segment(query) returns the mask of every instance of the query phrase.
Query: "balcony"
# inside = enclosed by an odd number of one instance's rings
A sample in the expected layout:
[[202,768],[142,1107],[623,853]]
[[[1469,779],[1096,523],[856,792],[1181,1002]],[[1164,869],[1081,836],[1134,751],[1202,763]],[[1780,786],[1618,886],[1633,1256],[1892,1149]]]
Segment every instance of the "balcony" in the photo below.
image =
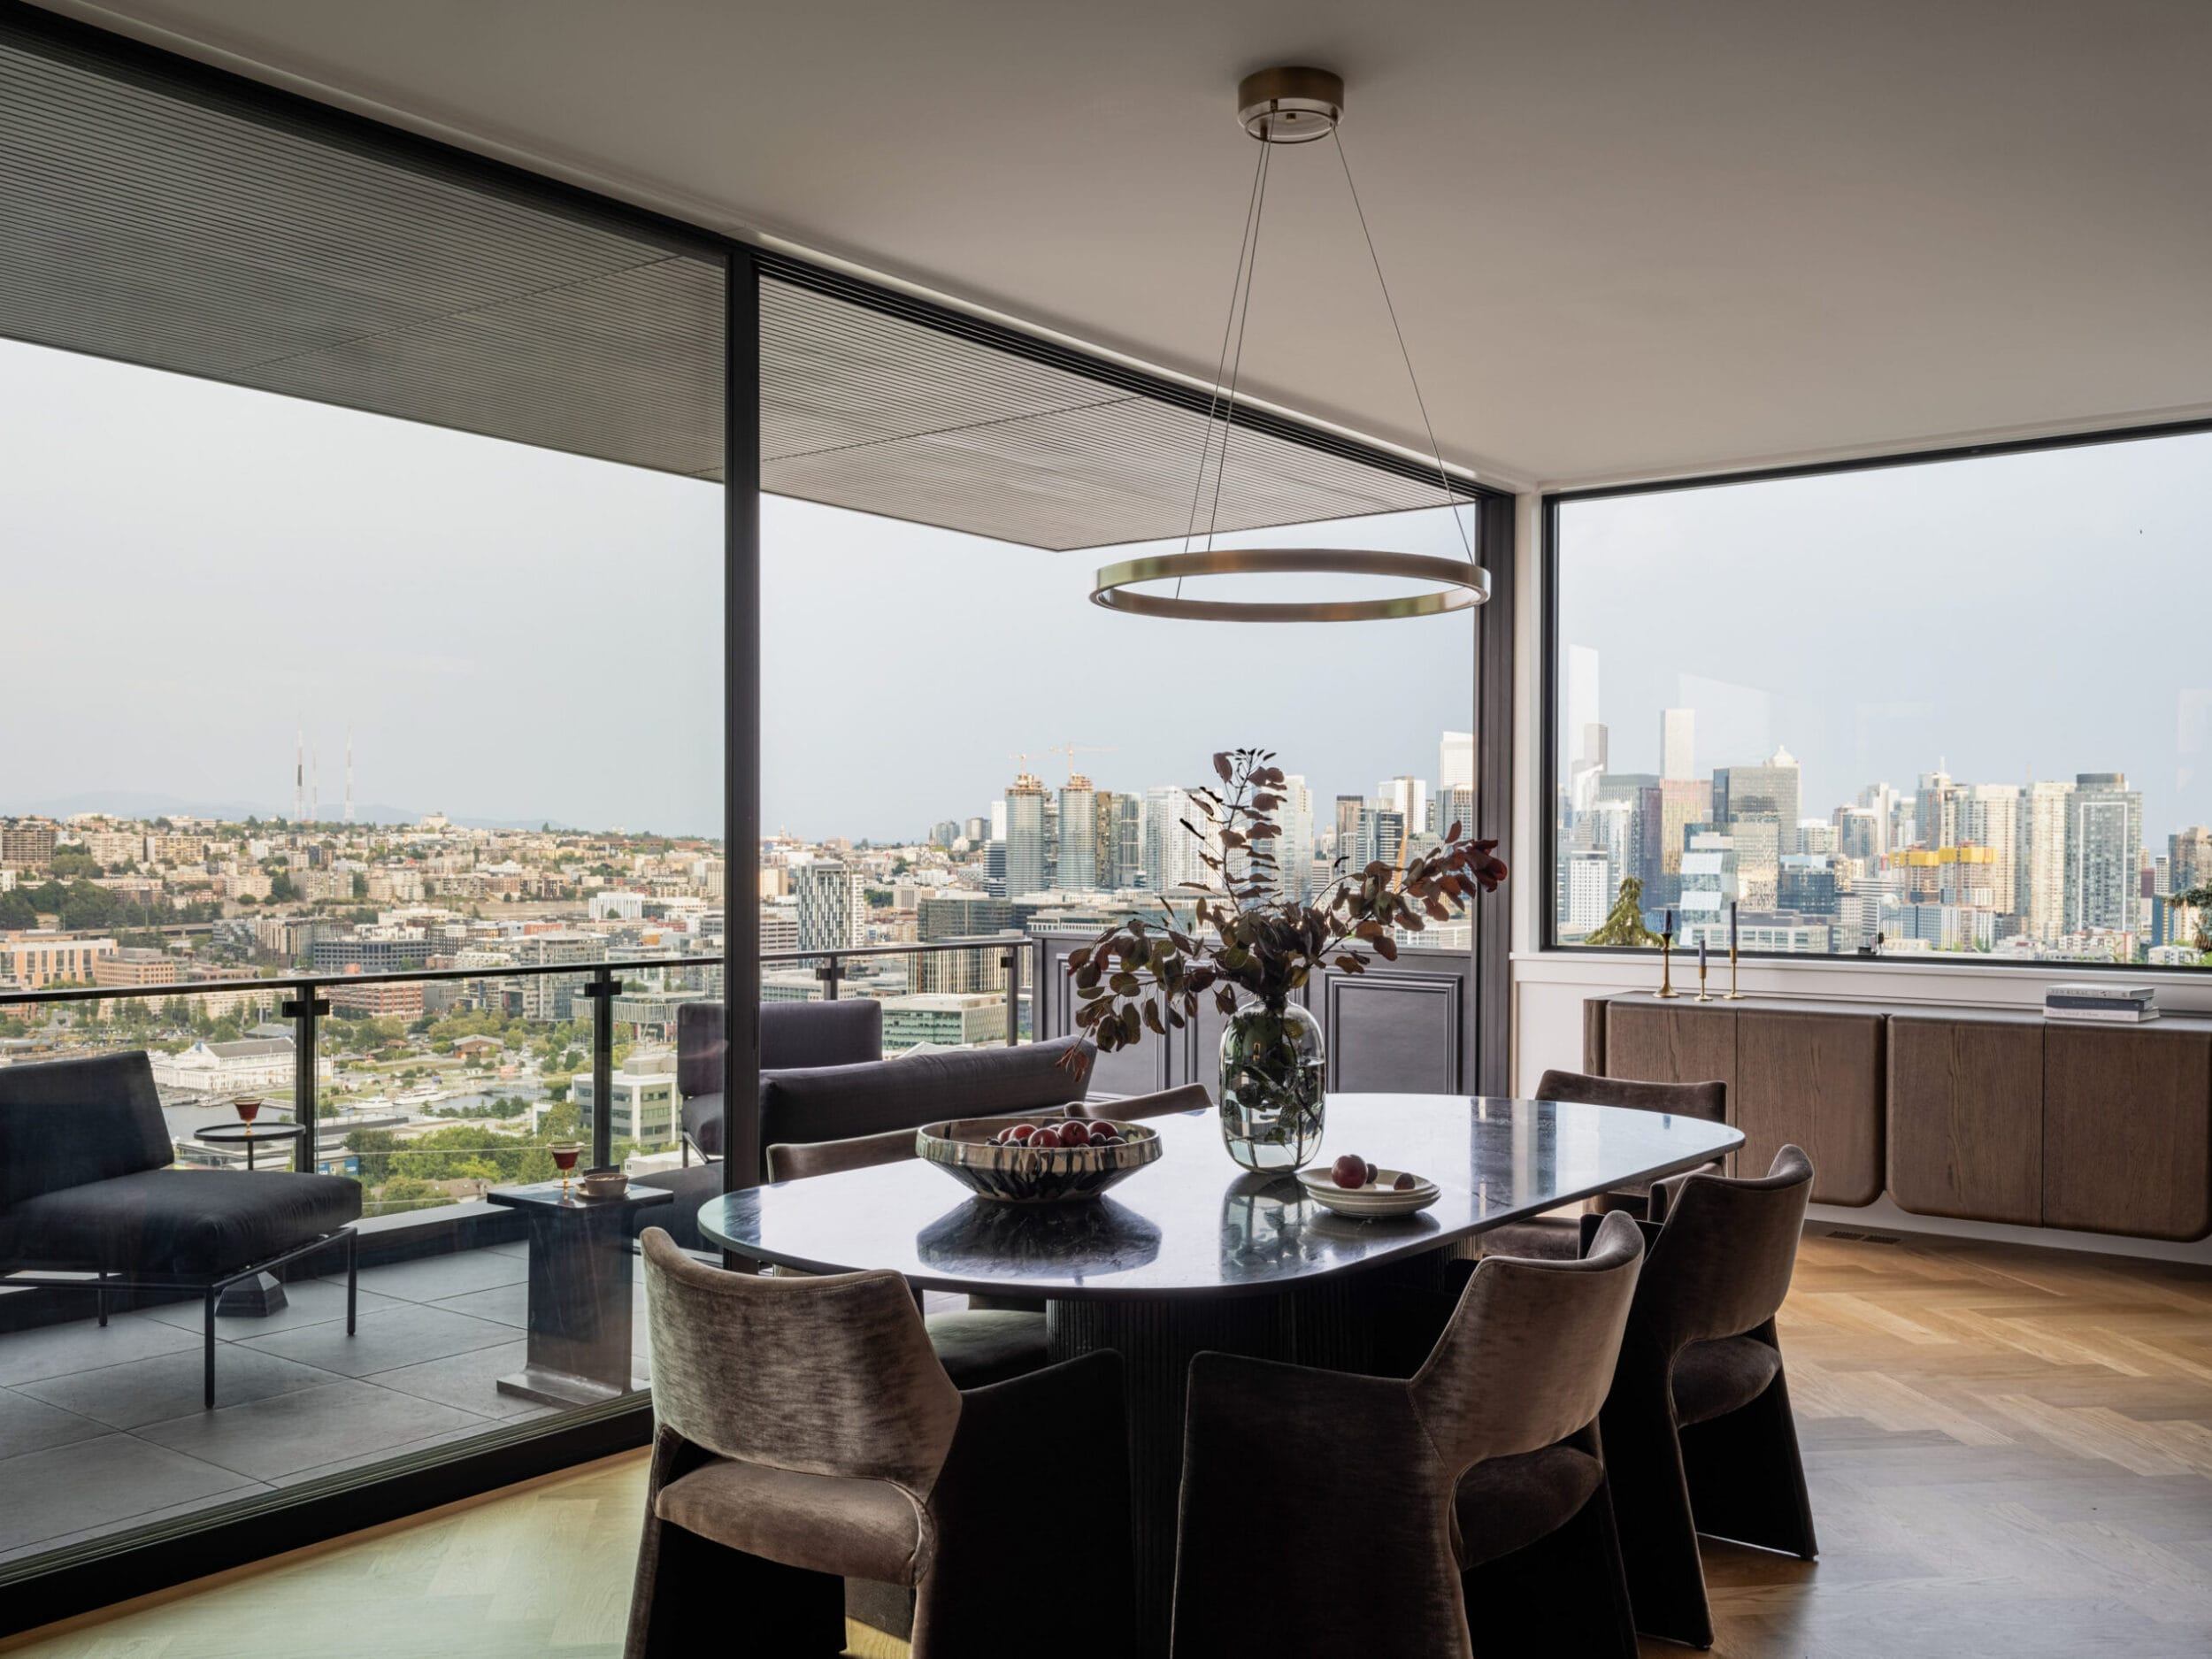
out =
[[[18,1496],[0,1517],[0,1575],[77,1547],[323,1483],[335,1486],[417,1455],[496,1440],[565,1417],[563,1409],[499,1390],[526,1357],[528,1248],[522,1217],[480,1195],[526,1170],[534,1139],[496,1120],[455,1118],[443,1128],[483,1126],[490,1177],[446,1176],[458,1155],[407,1144],[443,1123],[404,1104],[365,1111],[354,1058],[333,1048],[326,1002],[334,975],[262,981],[287,1009],[286,1069],[317,1080],[259,1122],[313,1125],[317,1169],[364,1179],[357,1333],[344,1333],[344,1279],[334,1260],[309,1259],[284,1280],[286,1305],[276,1313],[218,1315],[215,1409],[201,1408],[202,1309],[196,1297],[150,1303],[117,1292],[107,1325],[96,1322],[89,1292],[0,1286],[0,1483]],[[1458,952],[1411,950],[1355,979],[1332,972],[1311,987],[1342,1088],[1457,1090],[1466,1071],[1469,959]],[[833,1000],[864,987],[868,964],[968,960],[988,964],[1012,987],[991,1040],[1010,1043],[1066,1033],[1071,1009],[1064,958],[1088,935],[1061,932],[763,956],[769,979],[793,977],[795,995]],[[606,964],[499,969],[500,976],[562,981],[590,1006],[590,1111],[576,1115],[598,1163],[622,1150],[639,1178],[690,1161],[672,1140],[627,1150],[618,1124],[615,1053],[652,995],[620,987],[641,975],[719,967],[719,958],[663,957]],[[189,1034],[119,1016],[116,1003],[174,1012],[173,1000],[236,996],[234,986],[175,985],[0,994],[0,1010],[70,1017],[20,1058],[59,1057]],[[1210,1010],[1185,1041],[1102,1056],[1092,1090],[1110,1096],[1211,1079],[1219,1022]],[[238,1148],[198,1141],[195,1132],[229,1115],[221,1097],[165,1090],[165,1112],[184,1164],[240,1165]],[[343,977],[349,994],[482,979],[484,970]],[[441,1075],[489,1096],[541,1092],[531,1079],[480,1080],[463,1061]],[[640,1290],[633,1286],[632,1349],[638,1377],[650,1377]],[[260,1170],[287,1160],[263,1153]]]

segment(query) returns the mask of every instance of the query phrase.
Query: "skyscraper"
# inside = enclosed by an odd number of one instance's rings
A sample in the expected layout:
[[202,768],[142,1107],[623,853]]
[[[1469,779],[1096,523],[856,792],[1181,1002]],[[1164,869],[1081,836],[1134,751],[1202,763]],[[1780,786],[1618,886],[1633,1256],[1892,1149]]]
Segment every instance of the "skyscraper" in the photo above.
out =
[[1058,854],[1055,886],[1070,892],[1094,892],[1101,887],[1098,855],[1098,797],[1088,778],[1075,772],[1059,793]]
[[1717,820],[1727,826],[1740,818],[1770,817],[1777,824],[1777,853],[1793,853],[1798,850],[1796,829],[1801,814],[1801,771],[1799,764],[1784,748],[1779,748],[1763,765],[1717,768],[1713,774],[1713,810]]
[[1694,710],[1684,708],[1663,710],[1661,742],[1662,755],[1661,776],[1663,780],[1690,781],[1697,779],[1694,758]]
[[1935,849],[1956,845],[1963,838],[1959,823],[1960,806],[1967,794],[1940,765],[1935,772],[1920,774],[1915,801],[1916,844],[1924,849]]
[[2068,803],[2065,878],[2065,914],[2067,932],[2136,932],[2139,924],[2139,865],[2141,845],[2141,795],[2127,787],[2124,773],[2078,773]]
[[1472,733],[1448,732],[1443,733],[1440,740],[1437,786],[1440,795],[1455,787],[1472,788],[1474,781],[1474,741]]
[[2212,880],[2212,828],[2199,826],[2180,831],[2169,837],[2169,890],[2174,893],[2185,892]]
[[1409,776],[1401,776],[1383,780],[1378,784],[1376,799],[1383,807],[1397,812],[1409,831],[1425,827],[1428,820],[1428,795],[1426,780]]
[[1363,796],[1339,795],[1334,798],[1334,856],[1344,859],[1348,864],[1356,858],[1360,821],[1367,804]]
[[1143,798],[1132,793],[1102,795],[1100,805],[1102,839],[1109,841],[1113,852],[1110,860],[1102,860],[1101,872],[1102,887],[1109,891],[1133,887],[1141,882],[1143,872]]
[[2054,941],[2065,931],[2067,842],[2072,784],[2055,781],[2026,783],[2018,811],[2015,866],[2016,908],[2023,932],[2039,941]]
[[1045,810],[1047,795],[1041,781],[1025,771],[1019,774],[1005,797],[1006,896],[1015,900],[1048,889],[1050,882],[1050,851]]
[[818,860],[797,867],[793,872],[797,902],[799,949],[810,951],[845,949],[861,942],[865,916],[865,901],[859,870],[833,860]]
[[2017,866],[2022,790],[2017,785],[1978,784],[1967,787],[1954,813],[1959,843],[1987,849],[1994,856],[1987,881],[1993,891],[1992,908],[2001,916],[2016,912],[2018,887]]
[[1286,901],[1302,902],[1310,895],[1314,845],[1312,793],[1305,777],[1294,774],[1286,776],[1275,820],[1282,833],[1273,845],[1279,876],[1279,892]]

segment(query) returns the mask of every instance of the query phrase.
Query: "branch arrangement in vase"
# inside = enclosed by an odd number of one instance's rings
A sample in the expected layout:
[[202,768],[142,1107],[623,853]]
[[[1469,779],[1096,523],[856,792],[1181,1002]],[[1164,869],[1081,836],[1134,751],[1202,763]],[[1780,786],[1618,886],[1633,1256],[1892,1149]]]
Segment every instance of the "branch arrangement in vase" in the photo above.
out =
[[1136,1044],[1147,1030],[1164,1036],[1195,1017],[1200,998],[1210,994],[1225,1016],[1235,1013],[1239,989],[1279,1015],[1316,970],[1328,965],[1351,974],[1364,972],[1363,949],[1389,962],[1398,956],[1394,930],[1415,933],[1462,914],[1476,892],[1494,892],[1509,873],[1492,841],[1463,840],[1461,824],[1453,823],[1443,845],[1400,867],[1377,860],[1352,872],[1340,854],[1331,891],[1311,903],[1279,901],[1277,814],[1286,780],[1271,750],[1238,749],[1212,757],[1224,792],[1202,787],[1191,794],[1205,827],[1184,818],[1180,827],[1198,841],[1212,879],[1187,889],[1196,895],[1192,933],[1181,931],[1164,895],[1165,925],[1151,926],[1137,917],[1071,953],[1067,964],[1079,999],[1073,1019],[1105,1052]]

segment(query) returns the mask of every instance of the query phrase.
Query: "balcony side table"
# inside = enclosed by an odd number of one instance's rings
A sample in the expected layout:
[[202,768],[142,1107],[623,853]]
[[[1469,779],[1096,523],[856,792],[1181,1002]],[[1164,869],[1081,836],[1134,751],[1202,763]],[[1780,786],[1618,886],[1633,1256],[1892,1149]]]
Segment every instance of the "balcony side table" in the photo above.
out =
[[[194,1131],[193,1140],[211,1147],[245,1147],[248,1172],[255,1171],[257,1148],[273,1143],[288,1143],[294,1171],[301,1167],[305,1135],[304,1126],[296,1123],[272,1122],[254,1125],[234,1120],[217,1123]],[[231,1317],[265,1317],[283,1310],[289,1302],[281,1281],[265,1272],[234,1283],[222,1293],[218,1303],[218,1314]]]
[[493,1189],[484,1194],[488,1202],[524,1211],[528,1225],[527,1351],[525,1370],[496,1380],[500,1393],[555,1406],[595,1404],[647,1387],[632,1367],[632,1224],[638,1210],[674,1201],[665,1189],[633,1187],[616,1197],[586,1198],[576,1187],[565,1200],[559,1181]]

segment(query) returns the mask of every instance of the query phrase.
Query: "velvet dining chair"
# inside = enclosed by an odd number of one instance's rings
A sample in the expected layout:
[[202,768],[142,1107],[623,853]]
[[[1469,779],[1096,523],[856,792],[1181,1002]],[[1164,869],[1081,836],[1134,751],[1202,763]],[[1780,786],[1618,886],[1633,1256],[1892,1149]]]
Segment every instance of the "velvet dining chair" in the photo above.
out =
[[1605,1217],[1586,1257],[1563,1262],[1490,1257],[1476,1265],[1427,1361],[1409,1379],[1348,1374],[1222,1354],[1200,1354],[1191,1364],[1171,1644],[1174,1659],[1249,1652],[1279,1659],[1435,1659],[1530,1651],[1523,1615],[1538,1614],[1552,1651],[1630,1659],[1636,1650],[1595,1420],[1610,1381],[1644,1252],[1635,1222]]
[[[657,1228],[641,1236],[654,1367],[655,1438],[625,1659],[688,1659],[710,1652],[826,1659],[845,1650],[845,1578],[885,1582],[913,1588],[912,1659],[962,1659],[1045,1650],[1071,1659],[1125,1659],[1129,1632],[1129,1517],[1120,1358],[1102,1351],[990,1386],[959,1388],[939,1361],[902,1278],[885,1271],[790,1279],[729,1272],[695,1261]],[[1057,1617],[1071,1562],[1081,1563],[1076,1617]]]
[[1734,1179],[1697,1171],[1657,1182],[1650,1194],[1656,1220],[1641,1223],[1649,1252],[1601,1421],[1637,1626],[1644,1633],[1705,1647],[1714,1638],[1697,1535],[1702,1532],[1812,1560],[1818,1550],[1775,1319],[1790,1286],[1814,1171],[1801,1148],[1786,1144],[1763,1178]]

